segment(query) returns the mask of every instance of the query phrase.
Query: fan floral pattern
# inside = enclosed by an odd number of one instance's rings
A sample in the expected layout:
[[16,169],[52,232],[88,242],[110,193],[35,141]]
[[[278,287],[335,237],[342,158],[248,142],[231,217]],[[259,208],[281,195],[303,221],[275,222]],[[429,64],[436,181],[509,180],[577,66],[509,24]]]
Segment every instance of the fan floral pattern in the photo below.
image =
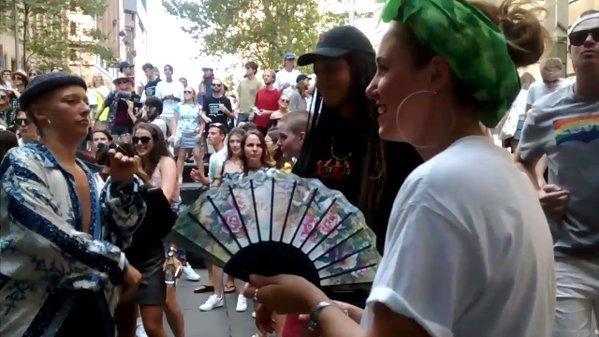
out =
[[218,188],[203,192],[191,207],[180,217],[169,238],[203,255],[217,265],[223,266],[241,249],[257,243],[272,241],[282,242],[300,249],[312,262],[319,275],[321,286],[343,285],[372,282],[380,259],[375,246],[376,239],[374,233],[367,227],[362,213],[347,201],[340,192],[329,189],[316,179],[306,179],[272,169],[255,172],[236,179],[227,180]]

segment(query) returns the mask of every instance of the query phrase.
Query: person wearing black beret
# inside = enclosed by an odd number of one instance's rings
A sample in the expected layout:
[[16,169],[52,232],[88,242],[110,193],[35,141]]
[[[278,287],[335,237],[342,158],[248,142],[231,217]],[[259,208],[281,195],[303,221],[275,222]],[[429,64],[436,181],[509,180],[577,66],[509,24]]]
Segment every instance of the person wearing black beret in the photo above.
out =
[[[20,96],[20,104],[40,132],[40,140],[9,150],[0,165],[0,221],[2,228],[0,235],[1,284],[0,289],[1,316],[0,335],[4,337],[21,336],[78,336],[84,331],[86,336],[114,337],[113,311],[120,292],[122,301],[132,297],[141,278],[140,273],[129,264],[122,250],[128,247],[132,235],[143,219],[146,211],[141,182],[133,174],[135,167],[134,159],[112,149],[109,153],[111,176],[106,183],[84,163],[76,158],[77,147],[88,134],[90,108],[87,103],[85,82],[79,77],[62,72],[55,72],[38,76],[31,81]],[[13,295],[18,288],[18,298]]]

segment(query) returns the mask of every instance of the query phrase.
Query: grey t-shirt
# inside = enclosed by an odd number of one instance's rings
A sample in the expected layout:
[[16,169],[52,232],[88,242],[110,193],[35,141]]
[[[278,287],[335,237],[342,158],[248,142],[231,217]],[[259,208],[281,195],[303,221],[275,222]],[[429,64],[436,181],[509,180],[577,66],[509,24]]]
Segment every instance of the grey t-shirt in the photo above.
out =
[[290,95],[289,99],[290,101],[288,109],[289,111],[306,110],[307,110],[307,104],[306,99],[301,96],[297,89],[294,89],[292,94]]
[[554,229],[556,252],[577,255],[599,255],[599,101],[584,101],[574,93],[575,84],[569,84],[552,93],[543,97],[535,103],[527,115],[520,142],[520,157],[526,161],[533,161],[544,154],[548,155],[549,183],[571,191],[567,213],[562,224],[557,224]]
[[527,105],[533,105],[536,101],[542,97],[555,91],[569,84],[569,81],[564,79],[560,79],[559,83],[551,87],[547,85],[542,81],[538,81],[534,83],[529,87],[528,94],[526,102]]

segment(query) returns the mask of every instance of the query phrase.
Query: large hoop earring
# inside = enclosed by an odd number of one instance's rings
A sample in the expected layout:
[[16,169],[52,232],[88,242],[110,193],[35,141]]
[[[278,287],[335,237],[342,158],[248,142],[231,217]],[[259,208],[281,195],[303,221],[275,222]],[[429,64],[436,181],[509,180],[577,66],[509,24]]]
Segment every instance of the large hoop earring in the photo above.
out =
[[[396,115],[395,122],[400,134],[401,138],[407,140],[406,136],[404,138],[404,133],[401,128],[401,124],[399,121],[400,111],[404,104],[411,98],[417,95],[426,94],[433,96],[439,93],[437,91],[429,90],[419,90],[421,91],[416,91],[410,94],[401,102],[396,110]],[[423,144],[414,144],[413,142],[409,142],[413,147],[422,149],[433,148],[439,146],[442,142],[435,144],[429,144],[431,145]],[[450,131],[454,129],[455,123],[455,112],[452,111],[452,120],[451,124]]]

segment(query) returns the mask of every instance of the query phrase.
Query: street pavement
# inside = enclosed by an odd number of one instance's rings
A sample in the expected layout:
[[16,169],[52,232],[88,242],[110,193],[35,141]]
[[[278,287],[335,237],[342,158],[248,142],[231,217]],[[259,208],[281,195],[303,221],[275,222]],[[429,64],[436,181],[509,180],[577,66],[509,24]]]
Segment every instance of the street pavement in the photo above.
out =
[[[201,276],[200,282],[193,282],[185,280],[183,275],[177,284],[177,296],[178,302],[184,314],[186,337],[249,337],[256,333],[254,321],[251,316],[252,312],[252,301],[248,299],[248,308],[245,312],[239,313],[235,311],[237,300],[237,294],[229,294],[225,295],[225,307],[218,308],[208,312],[201,312],[198,308],[208,297],[211,293],[197,294],[193,293],[193,289],[201,284],[205,283],[207,279],[207,271],[204,269],[195,269]],[[168,336],[173,336],[169,326],[165,319],[164,326]],[[239,292],[242,288],[244,283],[237,281],[237,288]]]

